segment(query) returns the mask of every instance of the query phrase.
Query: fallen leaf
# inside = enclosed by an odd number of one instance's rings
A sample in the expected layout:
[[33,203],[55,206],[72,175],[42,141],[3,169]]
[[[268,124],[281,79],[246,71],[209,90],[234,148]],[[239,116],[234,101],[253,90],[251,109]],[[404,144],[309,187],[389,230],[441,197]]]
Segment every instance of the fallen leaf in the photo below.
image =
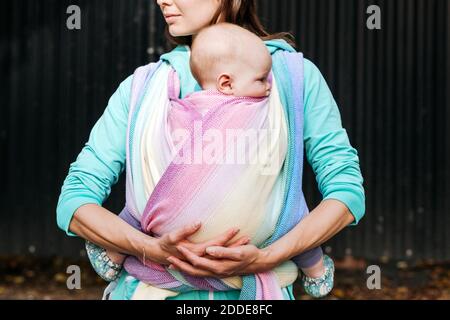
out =
[[54,275],[54,280],[58,283],[65,283],[66,281],[66,275],[62,273],[58,273]]
[[338,298],[344,298],[345,296],[345,294],[343,290],[337,288],[332,291],[332,295],[333,295]]

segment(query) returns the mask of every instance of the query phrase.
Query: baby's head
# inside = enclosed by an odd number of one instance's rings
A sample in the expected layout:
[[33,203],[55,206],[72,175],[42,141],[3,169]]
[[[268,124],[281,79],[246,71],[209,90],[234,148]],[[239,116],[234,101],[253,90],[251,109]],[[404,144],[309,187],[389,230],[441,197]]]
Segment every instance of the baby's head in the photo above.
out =
[[226,23],[219,23],[201,30],[196,36],[191,47],[191,54],[190,65],[192,73],[203,90],[215,89],[227,95],[257,97],[263,97],[269,95],[271,87],[268,78],[272,65],[272,61],[271,56],[263,41],[259,37],[247,30],[234,24]]

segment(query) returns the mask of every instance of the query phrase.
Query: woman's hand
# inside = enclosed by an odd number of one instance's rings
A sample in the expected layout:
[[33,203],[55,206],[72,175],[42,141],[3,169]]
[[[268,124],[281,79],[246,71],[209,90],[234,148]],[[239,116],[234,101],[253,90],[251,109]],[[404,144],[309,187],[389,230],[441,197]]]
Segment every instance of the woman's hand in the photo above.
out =
[[[206,251],[207,247],[218,246],[222,247],[233,246],[240,246],[248,243],[248,238],[244,236],[232,242],[229,241],[239,232],[239,229],[231,229],[214,239],[200,243],[194,243],[186,239],[196,233],[201,228],[201,223],[197,223],[179,229],[164,235],[161,237],[156,239],[156,247],[152,248],[148,248],[148,258],[153,261],[160,264],[167,265],[171,263],[167,258],[172,256],[176,257],[181,261],[186,259],[182,252],[178,251],[180,247],[185,248],[197,256],[202,257],[207,256]],[[144,249],[144,255],[147,250]]]
[[260,249],[253,245],[236,245],[228,247],[218,246],[211,246],[206,249],[207,254],[212,257],[203,257],[195,253],[182,245],[177,246],[178,250],[182,253],[187,261],[184,261],[175,256],[168,257],[167,260],[171,262],[169,268],[181,271],[193,276],[206,277],[213,277],[224,278],[232,276],[249,274],[268,271],[274,268],[279,263],[271,258],[268,249]]
[[248,243],[246,237],[242,237],[236,240],[230,241],[240,230],[231,229],[214,239],[201,243],[195,244],[186,239],[197,232],[200,228],[202,224],[187,226],[158,238],[152,237],[134,228],[112,212],[96,204],[86,204],[77,209],[71,221],[69,230],[75,234],[105,249],[109,252],[113,252],[118,253],[115,260],[120,263],[123,258],[122,254],[134,256],[142,261],[147,260],[166,265],[170,264],[166,257],[174,255],[183,260],[183,255],[177,250],[176,246],[182,244],[200,256],[206,256],[206,248],[212,246],[238,246]]
[[329,239],[352,222],[354,218],[345,204],[337,200],[328,199],[323,201],[289,232],[266,248],[259,249],[253,245],[244,245],[225,248],[218,246],[207,248],[206,252],[213,258],[199,256],[187,248],[178,245],[178,250],[182,253],[187,261],[182,260],[174,255],[166,259],[172,263],[170,267],[184,272],[190,275],[204,277],[217,277],[222,278],[237,275],[242,275],[267,271],[301,253],[316,247],[320,245]]

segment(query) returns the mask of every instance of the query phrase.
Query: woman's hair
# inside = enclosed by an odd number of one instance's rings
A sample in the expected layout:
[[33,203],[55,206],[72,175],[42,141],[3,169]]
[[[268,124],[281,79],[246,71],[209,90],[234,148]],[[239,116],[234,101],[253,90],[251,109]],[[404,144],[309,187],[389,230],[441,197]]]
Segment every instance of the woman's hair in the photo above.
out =
[[[282,32],[271,34],[266,31],[259,18],[257,12],[256,0],[222,0],[219,9],[213,17],[209,25],[214,25],[222,14],[222,22],[226,22],[238,25],[246,29],[260,37],[263,40],[283,39],[288,42],[291,46],[296,47],[295,38],[290,32]],[[166,24],[165,35],[171,45],[187,45],[191,46],[192,42],[192,36],[185,36],[175,37],[170,34]]]

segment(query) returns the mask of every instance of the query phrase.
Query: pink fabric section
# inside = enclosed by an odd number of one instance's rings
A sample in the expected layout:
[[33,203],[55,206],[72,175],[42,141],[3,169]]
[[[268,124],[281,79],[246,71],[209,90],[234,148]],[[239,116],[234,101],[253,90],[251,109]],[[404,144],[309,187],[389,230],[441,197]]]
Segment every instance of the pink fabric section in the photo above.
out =
[[256,274],[256,290],[257,296],[256,300],[285,300],[281,289],[277,281],[276,275],[271,271],[267,272],[261,273]]
[[[193,93],[182,99],[178,99],[179,81],[176,73],[173,69],[169,77],[169,97],[172,105],[169,115],[168,124],[171,132],[175,129],[186,129],[191,138],[185,142],[191,150],[195,149],[195,141],[201,140],[204,132],[210,129],[218,130],[222,136],[226,135],[226,129],[244,129],[249,128],[255,118],[261,117],[261,109],[269,102],[267,97],[259,98],[239,97],[229,96],[216,91],[207,90]],[[194,163],[186,164],[173,161],[169,166],[156,186],[148,201],[141,220],[143,229],[159,236],[170,231],[173,226],[169,223],[177,218],[180,214],[193,199],[199,197],[207,197],[211,190],[201,190],[218,168],[217,164]],[[195,219],[206,218],[209,213],[185,212],[184,215],[188,217],[191,222]],[[220,188],[221,184],[217,183],[218,189],[214,191],[224,193],[227,191]],[[194,123],[201,123],[201,130],[195,130]],[[199,112],[198,108],[209,110],[203,115]],[[182,148],[176,156],[182,157]],[[230,169],[222,166],[221,171]],[[245,166],[241,166],[240,170],[245,170]],[[230,185],[225,183],[221,186]],[[262,119],[266,115],[262,114]]]

